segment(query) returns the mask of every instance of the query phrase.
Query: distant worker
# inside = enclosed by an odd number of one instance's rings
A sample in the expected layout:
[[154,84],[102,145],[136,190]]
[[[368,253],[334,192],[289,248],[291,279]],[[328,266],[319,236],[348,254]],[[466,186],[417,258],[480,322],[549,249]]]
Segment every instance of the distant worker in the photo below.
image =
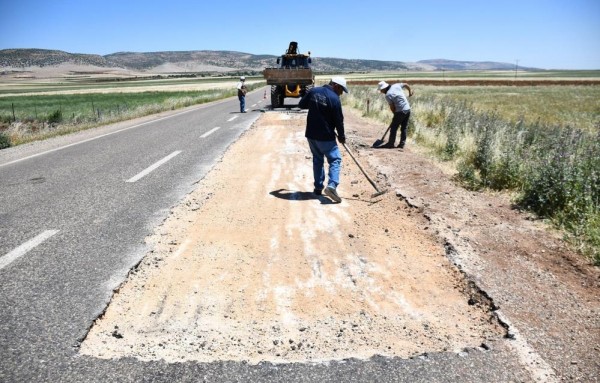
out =
[[[336,130],[339,143],[345,143],[344,120],[340,98],[343,92],[349,93],[344,77],[333,77],[327,85],[313,88],[299,101],[299,107],[308,111],[305,135],[307,139],[313,158],[314,194],[319,195],[323,193],[339,204],[341,199],[336,191],[340,181],[340,173],[342,160],[340,151],[336,141]],[[324,156],[328,160],[329,167],[327,187],[324,189],[325,174],[324,163]]]
[[247,88],[245,84],[245,77],[241,76],[239,81],[237,85],[238,94],[238,98],[240,102],[240,112],[242,113],[246,113],[245,104],[245,97],[247,92]]
[[389,127],[390,131],[390,136],[388,142],[378,147],[379,148],[393,148],[395,143],[398,127],[401,127],[401,132],[399,148],[404,148],[406,142],[408,125],[411,111],[409,103],[403,89],[406,88],[409,93],[409,97],[413,95],[413,92],[407,83],[398,83],[390,85],[384,81],[379,82],[377,90],[384,94],[386,99],[393,114],[393,118]]

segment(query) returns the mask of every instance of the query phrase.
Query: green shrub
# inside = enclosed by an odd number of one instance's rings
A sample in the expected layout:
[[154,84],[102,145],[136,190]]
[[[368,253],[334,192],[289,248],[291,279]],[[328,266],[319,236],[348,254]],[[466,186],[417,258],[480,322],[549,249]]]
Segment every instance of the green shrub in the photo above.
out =
[[469,190],[477,190],[481,189],[481,181],[475,168],[471,162],[464,160],[460,160],[457,166],[457,170],[458,172],[455,178],[462,186]]
[[55,123],[59,123],[63,121],[63,115],[61,110],[56,110],[47,117],[47,120],[49,124]]
[[492,146],[493,144],[493,128],[490,123],[490,116],[486,117],[476,133],[477,141],[477,148],[474,160],[474,166],[479,170],[482,183],[482,186],[489,187],[489,177],[493,164],[494,159],[493,156],[494,155]]
[[600,214],[592,212],[583,229],[583,234],[577,238],[583,238],[586,240],[581,242],[582,252],[588,256],[593,261],[596,266],[600,266]]
[[11,142],[9,137],[6,133],[0,132],[0,149],[3,149],[11,146]]
[[456,135],[451,135],[447,137],[445,146],[444,146],[441,157],[444,160],[452,160],[459,149],[458,142]]
[[490,188],[495,190],[514,189],[518,188],[522,184],[521,170],[518,158],[513,155],[510,151],[506,151],[504,155],[492,164],[488,177],[488,184]]

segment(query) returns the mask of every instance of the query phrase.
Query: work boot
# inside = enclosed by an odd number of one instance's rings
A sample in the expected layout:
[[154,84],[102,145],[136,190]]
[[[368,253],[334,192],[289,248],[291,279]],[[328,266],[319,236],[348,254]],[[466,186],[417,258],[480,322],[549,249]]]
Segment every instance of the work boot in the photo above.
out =
[[398,146],[398,148],[403,149],[405,145],[404,141],[403,143],[402,141]]
[[322,189],[318,189],[316,187],[313,192],[314,194],[318,196],[322,195]]
[[326,195],[334,201],[338,203],[341,203],[341,199],[337,193],[336,189],[332,187],[327,187],[324,191]]

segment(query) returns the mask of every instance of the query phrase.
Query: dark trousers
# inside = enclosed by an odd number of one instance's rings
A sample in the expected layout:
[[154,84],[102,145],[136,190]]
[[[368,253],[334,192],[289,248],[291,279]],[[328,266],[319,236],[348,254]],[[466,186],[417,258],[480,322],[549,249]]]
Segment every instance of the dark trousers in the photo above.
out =
[[393,119],[390,125],[390,136],[388,142],[389,145],[393,146],[395,142],[398,128],[399,127],[401,128],[400,147],[403,147],[405,144],[407,136],[407,131],[410,114],[410,110],[405,112],[402,111],[394,113]]

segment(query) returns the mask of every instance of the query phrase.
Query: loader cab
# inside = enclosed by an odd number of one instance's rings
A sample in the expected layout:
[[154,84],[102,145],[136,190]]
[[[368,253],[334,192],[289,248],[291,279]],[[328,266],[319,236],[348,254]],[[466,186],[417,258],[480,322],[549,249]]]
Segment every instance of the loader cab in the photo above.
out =
[[294,68],[299,67],[304,68],[308,68],[310,63],[312,62],[311,58],[307,56],[303,56],[287,57],[285,56],[277,58],[277,64],[284,68]]

